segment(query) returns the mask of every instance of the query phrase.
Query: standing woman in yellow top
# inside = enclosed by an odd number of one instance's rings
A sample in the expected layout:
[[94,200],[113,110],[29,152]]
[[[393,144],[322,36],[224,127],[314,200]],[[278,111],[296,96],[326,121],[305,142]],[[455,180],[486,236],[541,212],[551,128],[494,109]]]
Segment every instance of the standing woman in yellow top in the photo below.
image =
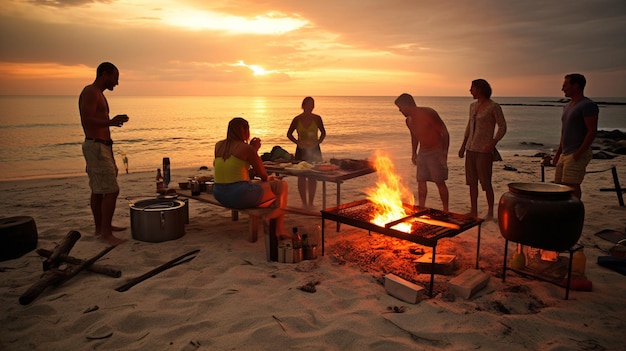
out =
[[[258,153],[261,146],[261,140],[257,138],[250,139],[250,131],[248,122],[244,118],[236,117],[229,122],[226,139],[217,142],[215,146],[214,173],[215,182],[213,192],[216,199],[223,205],[230,208],[239,209],[258,207],[272,207],[277,209],[265,217],[269,219],[273,218],[277,219],[277,237],[282,238],[288,238],[292,237],[285,231],[284,222],[284,209],[287,204],[287,182],[268,176],[267,172]],[[251,180],[248,173],[251,166],[260,180]]]
[[[304,97],[302,104],[303,113],[293,118],[292,122],[287,133],[288,138],[297,145],[295,155],[296,161],[305,161],[311,163],[322,161],[320,145],[326,137],[326,133],[322,119],[319,115],[312,113],[315,103],[313,97]],[[314,200],[317,184],[315,179],[303,176],[298,178],[298,189],[304,207],[312,207]],[[297,139],[293,134],[295,130],[297,133]],[[308,192],[308,200],[307,197],[307,190]]]

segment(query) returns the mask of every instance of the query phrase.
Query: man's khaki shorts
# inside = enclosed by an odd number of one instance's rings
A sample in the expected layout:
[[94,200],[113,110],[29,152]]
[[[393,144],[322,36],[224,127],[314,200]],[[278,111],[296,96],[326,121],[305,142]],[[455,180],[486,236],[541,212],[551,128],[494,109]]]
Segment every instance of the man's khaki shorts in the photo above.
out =
[[555,183],[560,184],[581,184],[586,174],[586,168],[593,156],[592,150],[588,149],[579,160],[574,160],[573,154],[561,155],[556,166],[555,175]]
[[89,184],[93,194],[106,194],[119,192],[119,187],[116,178],[118,173],[118,169],[115,163],[112,147],[90,140],[85,140],[82,147],[83,154],[85,158],[87,166],[86,170],[89,178]]

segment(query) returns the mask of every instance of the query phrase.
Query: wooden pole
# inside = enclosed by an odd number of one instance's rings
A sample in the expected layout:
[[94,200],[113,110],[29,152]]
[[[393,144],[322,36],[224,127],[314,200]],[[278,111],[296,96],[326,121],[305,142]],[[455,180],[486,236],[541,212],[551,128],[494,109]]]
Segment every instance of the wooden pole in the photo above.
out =
[[175,266],[192,260],[196,256],[192,256],[199,252],[201,250],[196,249],[178,257],[168,262],[163,264],[144,274],[130,280],[126,283],[114,289],[119,292],[124,292],[128,290],[132,287],[153,276],[157,275],[157,274]]
[[622,191],[619,181],[616,169],[616,165],[611,168],[616,193],[618,198],[618,202],[620,206],[624,206],[624,202],[623,198]]

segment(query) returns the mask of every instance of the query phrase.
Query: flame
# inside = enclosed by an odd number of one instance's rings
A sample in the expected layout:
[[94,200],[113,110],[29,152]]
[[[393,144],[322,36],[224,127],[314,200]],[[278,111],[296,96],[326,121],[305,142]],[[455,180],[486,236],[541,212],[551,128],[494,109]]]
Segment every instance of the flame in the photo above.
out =
[[[382,227],[386,224],[393,221],[408,216],[402,199],[405,198],[411,207],[414,203],[414,198],[412,192],[407,189],[402,182],[400,177],[396,174],[392,161],[386,156],[377,153],[374,162],[374,167],[378,176],[375,189],[369,189],[366,191],[368,199],[374,203],[375,207],[373,216],[371,222]],[[393,229],[407,233],[411,233],[411,224],[404,222],[392,227]]]

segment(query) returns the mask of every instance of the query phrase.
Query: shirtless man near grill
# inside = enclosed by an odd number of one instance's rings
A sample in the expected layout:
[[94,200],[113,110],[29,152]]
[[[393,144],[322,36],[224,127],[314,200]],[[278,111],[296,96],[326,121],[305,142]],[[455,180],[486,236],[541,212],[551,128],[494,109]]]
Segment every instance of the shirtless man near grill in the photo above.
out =
[[420,207],[425,207],[427,192],[427,181],[433,182],[437,185],[444,211],[449,212],[449,193],[445,181],[448,177],[447,156],[449,145],[449,133],[443,121],[434,109],[427,107],[418,107],[411,95],[404,93],[394,101],[400,111],[406,118],[406,125],[410,131],[412,143],[411,154],[412,163],[417,166],[416,178],[418,183],[418,198]]
[[119,191],[119,187],[116,179],[118,172],[112,148],[112,141],[109,126],[115,126],[120,127],[129,120],[128,115],[117,115],[113,118],[109,119],[109,107],[103,90],[113,90],[118,83],[119,71],[112,63],[104,62],[99,65],[96,71],[96,78],[94,82],[83,89],[78,101],[82,127],[85,135],[85,139],[82,145],[82,149],[86,162],[86,171],[88,175],[91,192],[90,204],[95,224],[95,234],[102,241],[111,245],[117,245],[127,241],[113,236],[113,231],[122,231],[128,228],[115,226],[111,224]]

